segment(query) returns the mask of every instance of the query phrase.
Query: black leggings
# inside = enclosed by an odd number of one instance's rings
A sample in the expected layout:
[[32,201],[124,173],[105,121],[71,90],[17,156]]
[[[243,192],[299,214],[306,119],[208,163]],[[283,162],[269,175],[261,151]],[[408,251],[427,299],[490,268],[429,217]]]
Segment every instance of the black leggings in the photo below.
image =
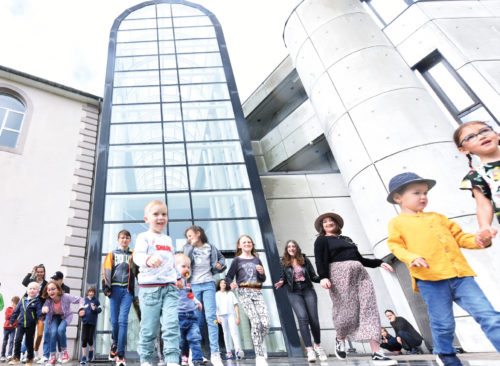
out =
[[82,347],[87,347],[87,343],[89,346],[93,346],[94,335],[95,333],[96,325],[90,324],[83,324],[82,330],[82,334],[81,343]]

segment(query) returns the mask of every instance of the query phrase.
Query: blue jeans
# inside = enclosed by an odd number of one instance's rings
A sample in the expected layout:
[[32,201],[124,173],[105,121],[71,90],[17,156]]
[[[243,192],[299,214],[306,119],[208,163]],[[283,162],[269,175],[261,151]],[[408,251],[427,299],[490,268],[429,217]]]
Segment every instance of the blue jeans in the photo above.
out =
[[315,344],[321,344],[319,317],[318,316],[317,295],[313,287],[305,287],[300,289],[295,289],[291,292],[287,287],[288,298],[298,320],[300,333],[305,347],[312,347],[311,336],[311,332],[312,332]]
[[492,306],[472,276],[460,278],[456,277],[451,279],[436,281],[429,281],[417,280],[417,285],[427,306],[430,320],[430,326],[434,345],[433,354],[452,354],[456,352],[455,348],[452,345],[455,329],[455,321],[452,308],[454,302],[470,314],[480,325],[484,333],[494,346],[499,353],[500,351],[500,313],[494,310]]
[[[197,313],[193,311],[194,312],[179,313],[179,323],[181,340],[181,344],[184,343],[188,345],[192,352],[192,360],[194,364],[197,361],[203,361],[203,356],[201,346],[201,336],[199,328],[198,320],[199,318]],[[189,351],[185,354],[188,355]]]
[[15,328],[13,329],[4,329],[3,341],[1,353],[1,357],[5,357],[6,355],[7,344],[8,342],[8,351],[7,356],[8,356],[12,355],[13,347],[14,344]]
[[154,348],[155,340],[158,336],[159,324],[161,324],[164,356],[165,362],[178,364],[180,355],[179,345],[180,341],[179,322],[177,309],[178,303],[178,288],[172,284],[164,287],[141,287],[139,295],[140,302],[141,316],[140,337],[138,345],[138,351],[141,363],[147,362],[152,363],[154,352]]
[[216,295],[215,283],[213,281],[197,284],[192,284],[191,287],[194,295],[203,305],[203,311],[199,315],[199,323],[200,333],[203,334],[205,325],[206,323],[208,326],[208,332],[210,344],[210,350],[212,354],[219,352],[219,330],[216,315]]
[[117,353],[119,357],[123,357],[125,353],[127,339],[128,317],[133,298],[132,294],[128,292],[127,286],[123,286],[113,285],[111,289],[110,302],[110,318],[112,329],[112,335],[113,343],[117,345]]
[[66,329],[67,325],[66,321],[61,316],[53,315],[50,326],[50,354],[56,354],[56,346],[58,341],[62,350],[66,350],[67,346]]

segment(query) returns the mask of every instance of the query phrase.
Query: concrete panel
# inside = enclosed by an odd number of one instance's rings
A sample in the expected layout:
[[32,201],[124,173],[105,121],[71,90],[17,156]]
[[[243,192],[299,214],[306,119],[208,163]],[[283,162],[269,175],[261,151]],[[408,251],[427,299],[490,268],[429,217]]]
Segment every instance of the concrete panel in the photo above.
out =
[[252,151],[253,149],[254,155],[262,155],[263,153],[261,146],[259,141],[251,141]]
[[321,59],[324,66],[328,68],[346,56],[359,50],[370,47],[381,46],[390,46],[390,43],[374,22],[371,16],[366,13],[351,13],[336,18],[324,24],[313,33],[310,38]]
[[[332,316],[332,304],[330,296],[329,291],[322,288],[318,283],[314,285],[317,294],[318,300],[318,310],[321,328],[324,329],[334,329],[334,326]],[[325,338],[323,330],[322,329],[322,334],[323,346],[328,342],[324,342],[330,338]],[[327,343],[335,343],[335,341]]]
[[280,142],[281,142],[282,138],[278,128],[275,128],[270,131],[262,138],[260,142],[261,148],[264,153],[269,151],[270,150]]
[[436,25],[443,31],[450,40],[465,56],[469,60],[485,60],[500,59],[499,37],[492,36],[492,30],[496,29],[497,33],[500,28],[500,18],[462,18],[458,19],[439,19],[435,21]]
[[304,43],[299,52],[295,61],[296,68],[302,82],[305,90],[308,95],[311,87],[316,81],[324,72],[325,69],[318,54],[309,38]]
[[342,176],[340,173],[332,173],[330,174],[310,174],[306,175],[307,183],[308,181],[309,188],[313,197],[326,197],[330,196],[337,197],[342,197],[349,196],[349,193]]
[[349,185],[350,180],[363,169],[372,163],[360,138],[348,114],[345,114],[332,126],[330,130],[325,133],[328,142],[344,179]]
[[398,45],[425,24],[429,21],[428,16],[422,12],[422,10],[415,4],[406,9],[400,16],[395,19],[388,25],[383,29],[384,32],[394,45]]
[[[411,88],[388,92],[370,99],[354,108],[350,112],[351,118],[369,154],[375,162],[399,151],[423,144],[445,141],[449,141],[453,133],[453,128],[429,94],[424,88],[420,89]],[[406,128],[401,128],[402,124]]]
[[292,156],[304,147],[309,144],[323,134],[323,131],[316,117],[314,117],[307,121],[301,126],[286,138],[283,141],[284,146],[288,156]]
[[313,108],[309,99],[307,99],[294,111],[281,122],[278,126],[278,128],[282,137],[285,138],[288,136],[299,127],[311,118],[316,117],[315,112]]
[[265,162],[268,169],[272,169],[273,168],[280,163],[286,160],[288,157],[285,150],[284,145],[281,143],[279,144],[269,151],[265,152],[264,157]]
[[481,1],[481,5],[486,8],[490,12],[492,16],[500,17],[500,1],[496,0],[490,0],[488,1]]
[[[346,57],[327,70],[331,77],[338,92],[342,98],[347,110],[368,99],[378,95],[395,89],[410,88],[420,88],[421,84],[393,47],[374,47],[357,52]],[[377,65],[377,72],[367,66],[366,64]]]
[[267,172],[268,170],[263,156],[255,156],[255,158],[257,166],[259,173]]
[[308,35],[303,26],[296,12],[293,12],[288,19],[286,23],[283,35],[285,43],[290,55],[292,60],[295,60],[303,44],[308,37]]
[[456,318],[456,330],[455,332],[459,340],[461,345],[466,352],[495,352],[495,348],[493,346],[483,333],[479,325],[471,316],[466,317]]
[[305,175],[278,175],[274,176],[262,176],[261,181],[266,199],[285,198],[294,198],[311,197],[311,194],[307,180]]
[[333,19],[346,14],[359,13],[366,13],[359,1],[353,0],[337,2],[334,4],[329,0],[320,0],[316,1],[305,1],[297,7],[296,11],[299,16],[302,23],[308,34],[312,34],[319,26]]
[[331,125],[346,111],[343,103],[337,91],[334,86],[331,78],[328,73],[323,73],[313,87],[309,95],[311,102],[322,125],[325,133]]
[[487,17],[491,16],[491,12],[486,8],[482,6],[483,1],[441,1],[437,2],[421,2],[417,5],[430,19],[451,18],[483,17]]

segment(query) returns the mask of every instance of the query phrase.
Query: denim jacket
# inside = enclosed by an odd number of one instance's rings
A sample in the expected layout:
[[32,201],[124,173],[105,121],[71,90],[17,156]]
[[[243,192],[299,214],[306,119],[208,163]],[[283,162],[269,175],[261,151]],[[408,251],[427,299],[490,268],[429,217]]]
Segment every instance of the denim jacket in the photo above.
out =
[[[304,254],[305,263],[302,267],[305,279],[305,283],[308,287],[312,287],[312,282],[318,283],[320,282],[320,278],[316,273],[312,264],[308,258]],[[281,266],[280,281],[283,280],[284,284],[288,286],[289,291],[293,291],[294,275],[294,268],[291,266],[284,266],[282,261]]]
[[[208,243],[211,246],[210,264],[212,275],[217,275],[215,274],[221,273],[225,271],[227,267],[225,263],[225,258],[219,250],[212,244]],[[193,252],[195,247],[187,242],[183,248],[183,253],[189,257],[191,261],[191,266],[194,267]],[[218,262],[221,266],[220,270],[216,266]]]

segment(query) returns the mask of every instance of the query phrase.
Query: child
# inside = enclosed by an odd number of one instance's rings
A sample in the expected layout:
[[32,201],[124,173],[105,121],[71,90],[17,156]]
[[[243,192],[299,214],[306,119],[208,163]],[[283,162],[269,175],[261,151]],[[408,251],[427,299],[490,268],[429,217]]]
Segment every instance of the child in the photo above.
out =
[[[102,311],[99,300],[95,296],[96,292],[96,288],[93,286],[89,286],[87,290],[87,296],[84,300],[84,315],[82,318],[82,333],[81,337],[82,347],[82,355],[81,359],[80,364],[84,365],[87,361],[92,362],[94,353],[93,342],[95,333],[98,314]],[[86,356],[87,352],[87,343],[89,347],[88,360]]]
[[202,304],[196,298],[186,280],[190,275],[190,259],[185,254],[179,253],[175,255],[177,268],[181,276],[185,287],[179,291],[179,296],[178,311],[181,341],[181,345],[184,345],[185,349],[181,349],[182,361],[187,362],[190,348],[192,352],[192,361],[195,366],[203,365],[203,357],[201,345],[201,337],[198,320],[199,316],[198,312],[202,311]]
[[244,357],[244,353],[240,345],[240,341],[238,329],[238,325],[240,324],[239,309],[235,294],[227,288],[226,280],[222,279],[217,284],[216,302],[217,306],[217,317],[218,323],[222,325],[224,340],[227,352],[226,359],[230,360],[232,357],[231,349],[232,349],[231,338],[232,336],[235,351],[236,359],[240,360]]
[[[18,296],[14,296],[11,300],[11,306],[7,307],[5,313],[4,334],[0,362],[4,362],[8,359],[10,360],[12,354],[15,334],[15,330],[18,324],[17,320],[12,324],[10,324],[10,319],[12,315],[20,300]],[[7,355],[6,359],[6,354],[7,342],[9,345]]]
[[9,365],[19,364],[20,360],[21,346],[23,337],[24,335],[27,349],[27,360],[26,365],[31,366],[33,361],[34,353],[34,337],[37,321],[38,318],[42,316],[42,308],[40,298],[37,296],[39,291],[39,284],[36,282],[31,282],[27,288],[27,293],[17,305],[10,318],[10,325],[14,324],[17,319],[18,324],[15,339],[14,358],[9,363]]
[[61,362],[66,363],[70,360],[67,348],[66,326],[70,324],[73,317],[73,311],[70,304],[79,304],[79,312],[80,316],[84,316],[84,299],[79,297],[75,297],[64,292],[60,284],[54,280],[50,280],[46,286],[42,295],[45,300],[42,311],[46,316],[50,332],[49,349],[50,356],[47,365],[55,365],[57,361],[56,356],[56,343],[59,342],[61,349]]
[[[462,182],[461,189],[467,190],[471,190],[477,206],[477,217],[480,229],[487,229],[494,238],[496,236],[497,230],[491,227],[494,212],[500,222],[500,175],[497,173],[500,168],[500,160],[499,135],[490,126],[483,122],[477,121],[473,121],[462,124],[458,127],[454,133],[454,141],[460,152],[466,154],[471,169]],[[476,155],[480,160],[480,164],[475,167],[472,164],[472,159],[471,154]]]
[[138,351],[140,358],[141,366],[151,366],[154,353],[154,342],[158,334],[158,326],[160,322],[164,346],[164,357],[168,366],[178,365],[180,353],[179,346],[179,329],[178,310],[179,288],[183,288],[183,281],[176,269],[173,254],[171,238],[163,233],[168,221],[167,206],[161,201],[155,200],[146,204],[144,221],[149,225],[149,230],[140,234],[137,238],[133,259],[139,267],[138,281],[140,289],[139,297],[141,313],[140,336]]
[[397,258],[408,265],[412,279],[414,291],[420,291],[427,305],[434,346],[433,353],[437,355],[437,365],[462,365],[452,344],[454,336],[455,326],[452,304],[455,302],[474,317],[496,349],[500,352],[500,313],[494,310],[490,303],[474,279],[475,273],[468,264],[460,248],[478,249],[491,245],[491,237],[483,232],[476,236],[462,232],[461,228],[443,215],[432,212],[423,212],[427,204],[427,193],[435,184],[435,180],[423,179],[414,173],[407,172],[397,175],[390,180],[389,187],[390,192],[387,198],[388,202],[400,205],[401,213],[390,221],[389,228],[388,247]]
[[219,335],[216,314],[215,285],[213,276],[225,270],[226,268],[224,256],[220,253],[214,245],[209,243],[206,234],[202,227],[194,225],[185,230],[185,235],[188,240],[183,249],[184,254],[188,256],[192,264],[192,273],[190,281],[194,296],[202,302],[204,306],[204,312],[200,312],[199,325],[201,334],[204,334],[205,322],[205,317],[208,328],[208,332],[210,343],[211,361],[214,366],[223,366],[219,351]]
[[[267,366],[267,363],[263,346],[265,337],[269,330],[270,326],[269,316],[262,292],[262,285],[266,278],[262,264],[256,252],[254,243],[250,236],[246,235],[241,235],[238,240],[236,253],[226,277],[226,282],[233,290],[237,288],[240,302],[251,324],[251,335],[255,350],[257,366]],[[237,283],[231,282],[235,276]]]

